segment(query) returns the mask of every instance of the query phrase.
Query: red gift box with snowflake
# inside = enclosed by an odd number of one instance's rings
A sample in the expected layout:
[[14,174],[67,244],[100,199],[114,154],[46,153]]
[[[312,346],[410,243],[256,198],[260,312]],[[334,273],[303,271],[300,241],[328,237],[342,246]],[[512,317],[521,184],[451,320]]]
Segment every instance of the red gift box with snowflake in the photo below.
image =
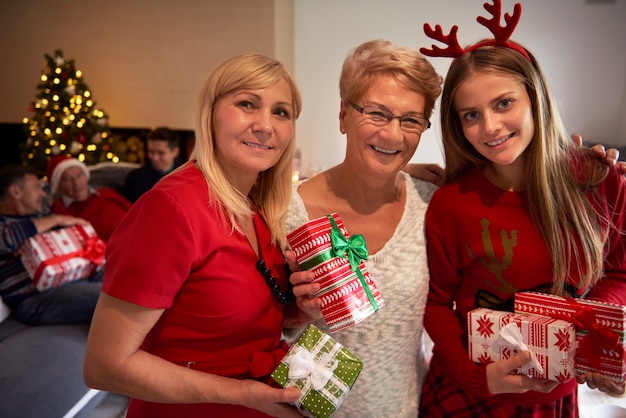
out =
[[315,281],[320,283],[321,287],[315,296],[322,299],[321,311],[332,333],[360,322],[379,310],[385,304],[363,261],[367,260],[368,254],[364,240],[361,235],[350,236],[337,213],[332,214],[309,221],[288,234],[287,238],[298,263],[303,270],[312,270],[316,276]]
[[91,224],[73,226],[50,231],[36,235],[28,239],[20,249],[22,263],[34,282],[37,289],[43,291],[73,281],[88,277],[98,268],[104,265],[105,243],[99,238]]
[[545,316],[570,322],[575,326],[577,350],[575,360],[575,373],[594,372],[600,373],[605,377],[618,383],[623,381],[626,376],[626,367],[624,334],[626,329],[626,307],[591,300],[568,298],[553,295],[534,292],[520,292],[515,294],[515,312],[532,314]]
[[468,313],[468,328],[469,356],[472,361],[481,364],[487,364],[509,358],[523,351],[530,351],[533,359],[516,371],[535,378],[546,379],[561,382],[566,382],[574,377],[575,331],[573,324],[566,321],[528,314],[519,314],[492,310],[485,308],[478,308]]

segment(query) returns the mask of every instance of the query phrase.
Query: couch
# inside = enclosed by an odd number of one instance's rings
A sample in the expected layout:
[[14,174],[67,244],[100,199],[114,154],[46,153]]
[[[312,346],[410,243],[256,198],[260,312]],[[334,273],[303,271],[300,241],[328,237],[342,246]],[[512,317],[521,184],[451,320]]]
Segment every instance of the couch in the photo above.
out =
[[[65,325],[29,326],[18,321],[12,317],[6,305],[2,304],[0,298],[0,418],[85,418],[91,412],[107,393],[85,387],[83,382],[82,367],[88,330],[88,325]],[[95,187],[112,187],[120,192],[126,173],[139,165],[127,163],[114,164],[110,163],[103,163],[90,167],[90,184]]]

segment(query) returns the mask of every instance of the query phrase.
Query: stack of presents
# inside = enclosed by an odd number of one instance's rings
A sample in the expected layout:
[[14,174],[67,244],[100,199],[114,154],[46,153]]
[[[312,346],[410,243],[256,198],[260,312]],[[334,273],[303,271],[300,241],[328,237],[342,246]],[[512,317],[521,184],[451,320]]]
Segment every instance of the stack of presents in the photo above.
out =
[[522,351],[530,351],[534,359],[518,371],[529,376],[561,382],[567,381],[582,373],[597,372],[606,378],[619,383],[626,377],[625,347],[624,334],[626,327],[626,307],[582,299],[575,299],[534,292],[520,292],[515,295],[514,313],[479,308],[468,313],[469,343],[469,355],[473,361],[484,364],[508,358]]

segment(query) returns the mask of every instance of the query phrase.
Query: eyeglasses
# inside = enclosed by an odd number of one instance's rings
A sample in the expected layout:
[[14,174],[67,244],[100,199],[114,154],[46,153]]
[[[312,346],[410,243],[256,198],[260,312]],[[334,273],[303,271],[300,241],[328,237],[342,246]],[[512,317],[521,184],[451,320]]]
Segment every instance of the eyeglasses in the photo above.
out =
[[397,116],[385,109],[375,106],[364,106],[362,107],[352,102],[349,102],[352,107],[358,112],[360,113],[372,123],[377,126],[384,126],[391,122],[394,119],[398,119],[401,129],[406,132],[415,133],[421,133],[431,127],[431,124],[429,120],[420,116],[408,115],[403,115]]

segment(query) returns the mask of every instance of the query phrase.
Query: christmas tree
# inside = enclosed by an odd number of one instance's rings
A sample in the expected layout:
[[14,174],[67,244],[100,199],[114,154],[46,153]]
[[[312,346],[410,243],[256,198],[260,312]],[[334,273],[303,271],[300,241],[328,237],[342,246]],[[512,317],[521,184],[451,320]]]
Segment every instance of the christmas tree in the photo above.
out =
[[62,154],[75,157],[89,165],[104,161],[119,162],[119,156],[115,154],[115,140],[111,134],[108,124],[108,115],[102,110],[97,108],[91,92],[82,77],[82,72],[75,67],[74,60],[65,61],[61,50],[56,50],[53,56],[45,54],[45,63],[40,81],[37,87],[39,92],[36,97],[36,101],[31,103],[32,117],[23,119],[23,125],[27,138],[23,151],[22,159],[25,165],[33,168],[40,174],[45,173],[46,164],[51,156]]

